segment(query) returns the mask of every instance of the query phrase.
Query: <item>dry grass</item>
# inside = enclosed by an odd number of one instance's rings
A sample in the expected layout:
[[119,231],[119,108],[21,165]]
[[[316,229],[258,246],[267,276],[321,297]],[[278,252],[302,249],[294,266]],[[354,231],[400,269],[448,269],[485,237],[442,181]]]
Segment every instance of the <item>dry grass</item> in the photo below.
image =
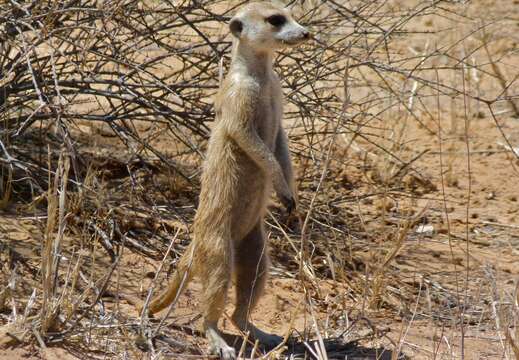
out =
[[[266,355],[258,344],[242,345],[240,353],[249,357],[378,358],[519,358],[517,267],[519,229],[513,223],[518,201],[510,185],[517,173],[519,137],[515,134],[518,100],[517,9],[505,1],[497,7],[486,7],[484,0],[471,2],[403,0],[396,1],[294,1],[294,14],[316,34],[313,44],[279,54],[275,62],[287,99],[285,119],[297,168],[303,226],[300,230],[288,225],[276,203],[268,220],[273,260],[273,290],[279,296],[258,310],[260,319],[273,309],[271,328],[284,330],[286,344]],[[65,348],[69,356],[101,358],[200,358],[206,345],[196,328],[197,316],[181,314],[156,320],[142,318],[132,310],[135,301],[142,301],[166,280],[186,245],[197,199],[199,167],[213,115],[212,98],[229,63],[230,39],[224,26],[240,1],[78,1],[64,2],[7,2],[0,9],[0,74],[0,207],[4,213],[0,220],[0,350],[23,348],[33,357],[53,358],[52,348]],[[180,299],[176,307],[194,309],[193,298]],[[489,166],[498,178],[488,177]]]

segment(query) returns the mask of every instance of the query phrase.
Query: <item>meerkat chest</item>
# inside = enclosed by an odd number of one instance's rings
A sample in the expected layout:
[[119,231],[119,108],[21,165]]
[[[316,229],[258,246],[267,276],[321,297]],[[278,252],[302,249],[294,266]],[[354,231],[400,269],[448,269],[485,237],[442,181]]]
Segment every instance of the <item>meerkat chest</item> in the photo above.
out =
[[261,89],[258,106],[258,112],[255,121],[256,130],[258,134],[269,147],[273,149],[278,131],[282,114],[282,102],[281,93],[277,81],[271,81],[268,83],[263,85]]

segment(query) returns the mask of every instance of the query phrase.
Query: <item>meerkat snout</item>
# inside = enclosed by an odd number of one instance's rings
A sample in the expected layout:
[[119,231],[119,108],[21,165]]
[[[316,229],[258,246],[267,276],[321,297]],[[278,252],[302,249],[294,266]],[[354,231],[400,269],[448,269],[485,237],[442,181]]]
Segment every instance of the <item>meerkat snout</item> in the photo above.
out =
[[283,45],[289,45],[287,46],[297,45],[309,39],[310,38],[310,34],[308,30],[296,22],[292,20],[293,23],[285,26],[276,34],[274,36],[275,39],[279,41]]
[[256,49],[261,49],[269,51],[299,44],[310,39],[312,34],[303,26],[293,19],[288,9],[268,3],[250,3],[239,11],[231,20],[229,27],[234,37],[240,41],[248,44]]

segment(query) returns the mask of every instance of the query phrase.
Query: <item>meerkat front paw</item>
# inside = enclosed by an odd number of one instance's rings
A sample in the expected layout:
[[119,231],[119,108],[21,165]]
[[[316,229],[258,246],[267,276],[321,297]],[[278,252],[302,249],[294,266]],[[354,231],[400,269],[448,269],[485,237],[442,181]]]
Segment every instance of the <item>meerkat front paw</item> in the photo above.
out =
[[295,199],[292,195],[278,194],[278,196],[281,202],[289,215],[296,209],[296,203]]

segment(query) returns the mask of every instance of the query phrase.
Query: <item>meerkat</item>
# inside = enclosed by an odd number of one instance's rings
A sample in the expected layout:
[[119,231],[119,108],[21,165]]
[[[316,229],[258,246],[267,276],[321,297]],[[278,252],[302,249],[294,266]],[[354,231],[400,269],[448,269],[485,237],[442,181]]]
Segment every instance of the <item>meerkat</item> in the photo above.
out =
[[177,270],[165,291],[152,300],[148,309],[151,314],[158,312],[170,304],[193,277],[199,277],[203,286],[203,295],[200,302],[203,309],[204,328],[211,352],[218,355],[223,359],[236,359],[235,349],[226,343],[217,327],[217,323],[224,309],[228,287],[232,276],[236,286],[236,308],[231,318],[237,327],[268,347],[274,347],[282,341],[281,337],[263,332],[249,322],[249,314],[256,304],[265,286],[269,263],[264,225],[267,203],[273,189],[289,213],[296,208],[297,198],[291,161],[286,135],[281,125],[283,98],[280,82],[272,67],[274,51],[299,44],[310,38],[308,30],[293,19],[287,9],[274,3],[256,2],[243,6],[230,21],[229,28],[233,36],[232,59],[229,72],[221,86],[215,100],[216,119],[210,138],[202,171],[199,204],[193,226],[193,240],[179,261]]

